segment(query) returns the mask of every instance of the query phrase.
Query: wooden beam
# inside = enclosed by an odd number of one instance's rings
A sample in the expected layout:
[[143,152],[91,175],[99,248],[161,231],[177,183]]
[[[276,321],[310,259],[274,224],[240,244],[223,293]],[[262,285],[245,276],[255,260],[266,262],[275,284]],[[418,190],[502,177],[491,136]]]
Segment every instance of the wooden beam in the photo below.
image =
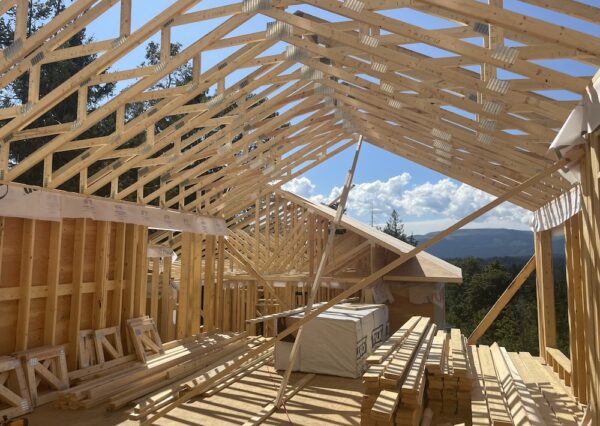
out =
[[556,328],[554,286],[554,279],[552,255],[552,230],[548,230],[535,233],[536,281],[538,319],[539,345],[540,357],[545,358],[545,352],[547,347],[556,347]]
[[535,269],[536,265],[535,254],[529,260],[490,309],[471,334],[468,339],[468,343],[471,345],[475,345],[481,336],[486,332],[489,327],[508,303],[521,287]]

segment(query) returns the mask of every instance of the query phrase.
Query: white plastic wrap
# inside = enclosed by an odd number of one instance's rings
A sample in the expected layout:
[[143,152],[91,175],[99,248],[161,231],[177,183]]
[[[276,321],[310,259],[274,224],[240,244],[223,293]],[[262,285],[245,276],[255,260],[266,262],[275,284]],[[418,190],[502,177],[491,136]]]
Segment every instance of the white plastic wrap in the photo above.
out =
[[[373,350],[377,346],[385,340],[388,334],[388,309],[386,305],[365,305],[361,309],[359,305],[351,305],[353,309],[345,309],[339,306],[331,308],[306,324],[303,329],[303,335],[298,356],[293,370],[305,372],[356,378],[361,376],[365,368],[365,359]],[[282,370],[287,368],[289,361],[289,356],[293,343],[278,341],[275,346],[275,369]],[[298,314],[291,317],[297,319],[302,318],[304,314]]]

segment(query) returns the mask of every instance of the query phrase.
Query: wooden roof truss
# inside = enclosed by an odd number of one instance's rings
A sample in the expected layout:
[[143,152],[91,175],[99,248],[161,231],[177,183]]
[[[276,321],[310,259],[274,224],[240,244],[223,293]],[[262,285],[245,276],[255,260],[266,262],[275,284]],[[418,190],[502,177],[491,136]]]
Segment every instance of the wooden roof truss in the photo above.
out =
[[[15,39],[0,55],[0,88],[5,88],[21,75],[28,75],[28,102],[0,109],[0,173],[3,181],[21,181],[24,173],[41,164],[43,175],[34,184],[62,190],[77,180],[80,192],[232,218],[259,198],[271,193],[271,184],[279,186],[351,146],[362,133],[368,142],[494,195],[503,194],[552,164],[557,158],[547,148],[576,102],[555,100],[535,91],[556,89],[581,95],[590,81],[540,64],[541,60],[573,60],[596,67],[600,64],[600,38],[503,8],[503,0],[490,0],[488,4],[467,0],[302,0],[250,0],[210,9],[190,11],[200,0],[178,0],[139,28],[131,31],[132,0],[76,0],[43,28],[26,37],[27,0],[1,0],[0,15],[16,7]],[[120,9],[119,36],[74,47],[63,47],[65,42],[116,4]],[[569,188],[571,184],[556,172],[510,199],[517,204],[533,211]],[[41,66],[90,54],[98,55],[89,65],[40,97]],[[600,22],[600,9],[571,0],[523,0],[529,4],[590,22]],[[160,33],[160,64],[112,71],[110,67]],[[172,29],[209,20],[227,18],[175,55],[171,55]],[[78,108],[75,121],[39,126],[39,118],[72,94],[77,94]],[[133,82],[95,110],[88,110],[88,88],[111,82]],[[402,11],[410,9],[445,20],[448,25],[431,31],[402,19]],[[156,88],[156,83],[191,62],[193,80],[182,86]],[[239,49],[208,69],[201,70],[202,52],[233,47]],[[10,149],[43,137],[43,144],[17,163],[11,160]],[[264,31],[230,34],[259,15],[271,19]],[[93,139],[86,136],[86,131],[113,117],[115,121],[113,132]],[[412,48],[416,43],[445,52],[430,57]],[[52,164],[56,154],[70,151],[72,158],[58,168]],[[125,108],[134,104],[143,105],[143,113],[128,120]],[[316,8],[338,17],[330,23],[308,12]],[[209,102],[198,103],[197,96],[212,89],[215,94]],[[158,132],[156,124],[170,116],[172,123]],[[513,79],[502,78],[506,71],[520,76]]]

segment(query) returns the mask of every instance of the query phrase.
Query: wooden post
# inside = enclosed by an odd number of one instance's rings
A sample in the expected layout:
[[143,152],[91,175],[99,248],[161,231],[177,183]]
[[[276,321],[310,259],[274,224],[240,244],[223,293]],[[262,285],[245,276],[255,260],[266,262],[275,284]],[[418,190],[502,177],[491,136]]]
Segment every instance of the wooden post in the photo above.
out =
[[171,268],[171,264],[172,262],[171,257],[163,257],[163,271],[161,283],[161,320],[160,322],[161,336],[165,341],[169,341],[173,339],[172,324],[172,291],[170,286]]
[[597,130],[589,139],[589,143],[585,147],[586,155],[581,168],[581,185],[583,198],[581,216],[581,227],[580,232],[583,285],[585,304],[585,345],[584,349],[586,362],[586,381],[588,405],[591,412],[592,424],[600,424],[600,269],[600,189],[598,179],[600,172],[600,134]]
[[126,232],[126,223],[117,223],[116,227],[115,246],[114,251],[115,265],[114,276],[115,286],[113,292],[111,315],[111,326],[118,326],[121,324],[121,320],[123,301],[123,293],[125,281],[125,264],[126,254],[125,250],[127,233]]
[[204,332],[211,331],[215,328],[214,311],[215,313],[215,276],[214,272],[215,258],[215,245],[216,241],[215,236],[207,235],[206,238],[205,254],[204,285],[203,307],[204,315]]
[[60,222],[52,222],[50,232],[48,268],[48,275],[47,279],[48,293],[46,300],[46,305],[44,325],[44,343],[52,346],[56,344],[56,328],[58,300],[59,276],[61,259],[62,233],[62,221]]
[[71,300],[69,324],[69,356],[68,361],[69,369],[73,370],[77,369],[78,357],[80,324],[81,322],[81,299],[84,269],[85,242],[87,227],[87,219],[76,219],[75,223],[75,227],[73,255],[73,279],[72,277],[73,288],[71,296]]
[[548,347],[556,348],[556,331],[555,308],[554,285],[552,254],[552,230],[536,232],[535,237],[536,278],[539,338],[539,347],[540,357],[546,359],[546,353],[545,349]]
[[23,223],[20,269],[20,277],[19,281],[20,295],[18,309],[16,346],[16,351],[23,351],[27,349],[28,345],[29,330],[32,282],[35,230],[36,221],[31,219],[25,219]]
[[192,244],[192,234],[184,231],[181,235],[181,261],[180,282],[178,296],[177,312],[176,331],[176,338],[180,339],[186,336],[187,329],[188,295],[188,290],[190,277],[189,268],[189,264],[192,258],[191,254]]
[[92,323],[94,329],[101,329],[106,328],[107,304],[107,291],[108,257],[110,233],[110,222],[100,221],[96,223],[96,248],[95,281],[96,285],[94,295]]

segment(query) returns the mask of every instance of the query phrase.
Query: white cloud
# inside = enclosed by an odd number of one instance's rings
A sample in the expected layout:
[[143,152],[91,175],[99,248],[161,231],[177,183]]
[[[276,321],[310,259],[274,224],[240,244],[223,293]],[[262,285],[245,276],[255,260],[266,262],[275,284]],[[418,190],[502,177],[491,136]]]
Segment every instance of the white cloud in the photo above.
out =
[[282,189],[296,194],[304,197],[308,197],[313,194],[316,187],[307,177],[302,176],[294,178],[283,185],[282,184]]
[[[410,173],[404,173],[384,181],[378,180],[356,184],[350,193],[347,206],[349,214],[365,221],[369,221],[373,210],[376,222],[384,222],[392,209],[396,209],[405,223],[408,230],[417,234],[443,229],[495,198],[491,195],[465,184],[459,183],[447,178],[410,187],[411,177]],[[526,210],[509,203],[504,203],[469,226],[474,227],[482,227],[527,229],[530,215]],[[315,202],[327,202],[339,197],[342,187],[334,187],[328,195],[315,193],[316,187],[307,177],[299,177],[284,185],[284,189],[309,198]]]

